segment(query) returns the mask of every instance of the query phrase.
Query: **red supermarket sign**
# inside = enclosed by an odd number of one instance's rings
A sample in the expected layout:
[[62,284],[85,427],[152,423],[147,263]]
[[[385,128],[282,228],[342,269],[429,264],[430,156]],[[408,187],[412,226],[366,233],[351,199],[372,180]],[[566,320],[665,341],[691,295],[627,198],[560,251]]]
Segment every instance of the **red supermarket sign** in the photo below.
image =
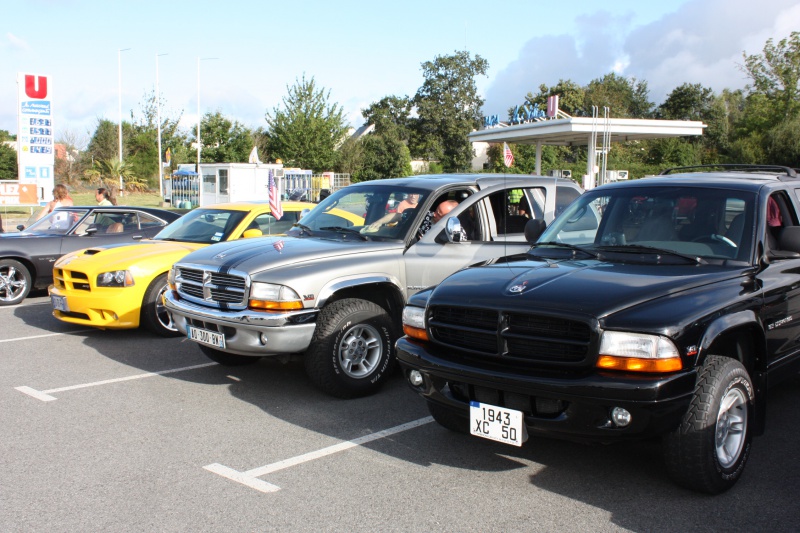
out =
[[37,188],[35,184],[27,183],[21,183],[18,181],[0,181],[0,205],[38,205],[38,201]]

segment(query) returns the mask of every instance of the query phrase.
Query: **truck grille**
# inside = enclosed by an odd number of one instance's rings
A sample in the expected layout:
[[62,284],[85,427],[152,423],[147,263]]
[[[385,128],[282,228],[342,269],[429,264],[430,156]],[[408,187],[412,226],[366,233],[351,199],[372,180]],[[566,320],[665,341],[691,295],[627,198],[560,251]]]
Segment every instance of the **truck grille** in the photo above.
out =
[[517,362],[534,366],[561,367],[579,367],[587,364],[593,337],[591,325],[585,321],[517,312],[444,306],[431,306],[428,322],[433,340],[438,343],[490,359],[495,362]]
[[219,308],[244,309],[247,305],[250,283],[249,278],[246,274],[238,272],[220,272],[215,270],[190,266],[178,266],[176,268],[176,282],[178,286],[178,293],[187,300]]

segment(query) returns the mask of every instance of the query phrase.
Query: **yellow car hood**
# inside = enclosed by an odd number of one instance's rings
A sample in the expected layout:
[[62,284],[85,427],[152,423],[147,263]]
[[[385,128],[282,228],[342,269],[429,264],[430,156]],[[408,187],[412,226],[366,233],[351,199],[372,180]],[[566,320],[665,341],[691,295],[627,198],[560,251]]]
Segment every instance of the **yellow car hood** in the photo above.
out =
[[136,244],[114,245],[89,248],[70,253],[59,259],[55,264],[55,268],[60,268],[83,272],[89,276],[116,270],[130,270],[133,274],[146,272],[151,273],[159,273],[168,270],[172,264],[191,252],[209,245],[205,244],[152,240],[146,240]]

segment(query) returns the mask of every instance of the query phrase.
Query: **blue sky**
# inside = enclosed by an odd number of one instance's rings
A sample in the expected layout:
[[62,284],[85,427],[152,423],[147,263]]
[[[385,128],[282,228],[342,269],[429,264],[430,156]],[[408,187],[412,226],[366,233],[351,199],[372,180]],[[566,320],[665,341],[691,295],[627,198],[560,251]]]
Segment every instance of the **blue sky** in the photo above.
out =
[[121,58],[123,118],[127,120],[156,85],[156,54],[166,54],[158,58],[159,91],[165,103],[161,115],[178,118],[187,129],[197,122],[197,58],[212,58],[200,62],[200,113],[218,110],[252,128],[265,126],[265,112],[281,105],[289,87],[304,75],[330,92],[330,101],[341,105],[352,127],[364,123],[359,111],[386,95],[413,95],[422,83],[421,63],[465,48],[489,61],[489,75],[476,80],[485,103],[484,114],[501,114],[543,84],[552,85],[565,78],[583,84],[612,71],[649,82],[651,100],[659,104],[670,90],[685,82],[700,83],[716,90],[742,88],[747,81],[739,68],[743,52],[760,54],[768,37],[778,41],[800,27],[800,5],[794,0],[660,0],[631,0],[551,2],[516,0],[493,2],[463,0],[459,2],[407,0],[393,3],[341,0],[334,2],[214,1],[8,0],[0,10],[0,128],[16,133],[16,73],[48,75],[51,83],[56,134],[69,133],[87,141],[99,118],[118,121],[118,54]]

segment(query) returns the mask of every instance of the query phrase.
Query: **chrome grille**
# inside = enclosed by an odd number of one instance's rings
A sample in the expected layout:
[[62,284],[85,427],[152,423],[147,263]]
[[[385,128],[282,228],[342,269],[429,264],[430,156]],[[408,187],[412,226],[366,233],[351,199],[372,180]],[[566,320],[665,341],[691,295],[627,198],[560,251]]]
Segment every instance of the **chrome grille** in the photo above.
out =
[[185,266],[177,265],[176,270],[176,280],[179,294],[189,300],[211,306],[242,309],[246,307],[250,285],[248,276],[241,272],[220,272],[216,270],[191,266]]
[[584,321],[543,315],[488,309],[445,306],[430,306],[428,322],[433,340],[440,344],[480,356],[486,361],[503,364],[533,366],[574,368],[589,364],[590,348],[595,337],[590,323]]

